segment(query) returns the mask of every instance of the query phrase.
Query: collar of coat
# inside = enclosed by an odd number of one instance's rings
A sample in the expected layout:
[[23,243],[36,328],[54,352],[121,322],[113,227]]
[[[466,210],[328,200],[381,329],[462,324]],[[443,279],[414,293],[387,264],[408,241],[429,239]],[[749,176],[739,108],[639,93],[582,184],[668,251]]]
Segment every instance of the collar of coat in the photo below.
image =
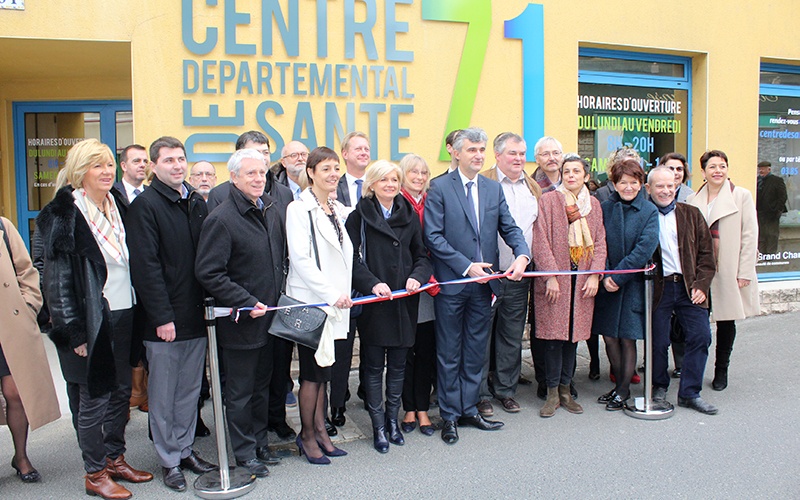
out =
[[90,230],[85,220],[74,203],[71,186],[66,186],[58,191],[55,197],[40,213],[36,221],[37,231],[41,231],[45,257],[51,259],[58,254],[67,254],[74,253],[104,263],[104,259]]
[[[181,193],[158,179],[158,177],[154,176],[149,187],[153,189],[173,203],[177,203],[182,197]],[[184,181],[183,185],[188,191],[187,199],[195,202],[194,198],[198,197],[202,200],[201,196],[195,192],[195,190],[191,185]]]
[[[713,207],[706,217],[709,226],[726,216],[730,215],[739,211],[739,209],[733,195],[735,186],[729,179],[725,181],[713,203]],[[692,200],[693,205],[703,207],[708,207],[708,186],[706,182],[698,191]]]
[[396,237],[390,227],[401,227],[410,224],[412,217],[417,216],[413,210],[410,203],[400,193],[394,198],[391,216],[388,220],[384,218],[383,212],[380,204],[376,197],[365,197],[360,200],[355,209],[361,217],[365,224],[381,232],[387,233],[393,237]]
[[[231,185],[229,196],[242,216],[251,210],[258,210],[257,206],[240,190],[232,184]],[[274,207],[274,199],[264,192],[260,198],[264,204],[264,210]]]
[[[630,206],[636,210],[641,211],[645,207],[648,202],[645,196],[645,190],[641,189],[635,198],[631,201]],[[614,190],[609,197],[607,201],[618,203],[624,203],[618,192]]]

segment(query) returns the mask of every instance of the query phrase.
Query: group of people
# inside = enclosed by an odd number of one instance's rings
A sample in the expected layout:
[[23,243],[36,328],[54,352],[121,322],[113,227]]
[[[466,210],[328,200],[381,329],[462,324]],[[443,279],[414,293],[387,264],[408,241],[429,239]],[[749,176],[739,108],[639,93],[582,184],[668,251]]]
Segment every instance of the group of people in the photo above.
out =
[[[125,462],[125,437],[135,365],[146,368],[150,431],[165,485],[178,492],[186,489],[185,469],[200,474],[218,469],[193,451],[207,357],[202,299],[211,295],[219,305],[250,309],[235,322],[221,321],[217,326],[228,430],[237,465],[262,478],[280,459],[269,448],[268,431],[295,438],[299,451],[314,465],[347,455],[329,439],[344,425],[354,338],[360,337],[359,391],[372,422],[374,449],[384,454],[416,428],[429,437],[437,430],[428,413],[435,389],[444,443],[456,444],[460,425],[497,431],[492,399],[510,414],[522,410],[515,397],[521,378],[521,346],[526,323],[531,323],[531,346],[542,417],[552,417],[559,408],[582,414],[573,382],[577,343],[603,336],[615,387],[597,400],[610,411],[624,408],[637,365],[636,341],[643,338],[645,327],[643,267],[656,262],[653,313],[653,399],[665,399],[669,382],[667,351],[679,328],[684,341],[673,346],[680,377],[678,404],[711,415],[718,410],[699,396],[711,339],[709,310],[718,327],[714,390],[725,390],[736,320],[759,313],[755,267],[759,229],[752,196],[727,178],[728,160],[723,151],[709,150],[699,159],[706,183],[694,194],[685,183],[689,167],[684,156],[669,152],[647,175],[633,150],[618,151],[610,162],[610,184],[592,194],[589,189],[590,166],[580,155],[564,153],[557,139],[543,136],[533,148],[538,167],[532,176],[524,171],[528,146],[519,134],[504,132],[493,140],[494,165],[486,169],[488,135],[479,127],[450,132],[445,142],[452,158],[449,170],[433,179],[424,158],[409,153],[399,164],[371,160],[369,138],[359,131],[344,136],[340,152],[289,141],[273,166],[268,138],[256,131],[242,134],[227,165],[230,181],[217,185],[214,166],[203,161],[188,169],[184,144],[172,137],[159,137],[148,149],[132,145],[122,151],[123,180],[114,187],[116,164],[110,148],[94,139],[83,140],[68,152],[62,186],[37,219],[32,263],[12,225],[3,219],[10,242],[1,272],[15,274],[13,317],[21,310],[29,330],[35,331],[43,291],[47,326],[57,349],[85,469],[85,492],[105,498],[128,498],[132,494],[117,481],[146,482],[154,476]],[[26,430],[58,418],[52,382],[10,375],[24,372],[7,332],[0,339],[0,375],[16,452],[12,465],[25,482],[39,478],[25,453]],[[298,344],[300,433],[287,425],[285,405],[294,385],[290,371],[294,344],[268,333],[281,293],[305,303],[324,303],[327,317],[317,350]],[[47,362],[38,335],[26,342],[38,364]],[[386,300],[353,308],[354,297],[371,294]],[[594,358],[590,377],[596,380],[600,362]],[[525,279],[525,271],[553,273]],[[409,291],[409,297],[393,298],[396,290]]]

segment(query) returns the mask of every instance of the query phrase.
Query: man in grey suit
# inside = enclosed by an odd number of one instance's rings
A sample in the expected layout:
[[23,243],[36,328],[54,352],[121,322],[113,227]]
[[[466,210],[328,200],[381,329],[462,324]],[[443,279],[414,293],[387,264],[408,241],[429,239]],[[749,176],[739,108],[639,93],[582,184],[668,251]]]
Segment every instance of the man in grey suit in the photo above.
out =
[[530,250],[521,231],[510,214],[501,184],[478,175],[484,164],[487,136],[481,128],[468,128],[458,135],[453,148],[459,165],[457,170],[432,181],[425,206],[424,227],[426,244],[431,254],[437,280],[445,281],[466,277],[481,278],[480,282],[442,287],[435,300],[438,384],[438,397],[441,417],[445,420],[441,438],[450,445],[458,440],[457,425],[470,425],[482,430],[496,430],[503,426],[503,422],[487,421],[478,412],[477,407],[491,316],[491,295],[498,282],[492,279],[486,287],[490,271],[499,267],[498,233],[513,252],[514,258],[508,269],[510,280],[519,282],[530,260]]

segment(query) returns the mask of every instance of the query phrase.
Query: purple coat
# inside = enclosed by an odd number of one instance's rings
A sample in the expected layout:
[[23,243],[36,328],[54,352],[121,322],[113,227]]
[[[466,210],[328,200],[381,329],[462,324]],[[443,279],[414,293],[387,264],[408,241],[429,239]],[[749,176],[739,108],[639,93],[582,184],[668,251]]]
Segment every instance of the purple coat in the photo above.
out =
[[[588,339],[591,333],[594,305],[594,297],[583,299],[581,289],[588,279],[588,275],[577,276],[574,304],[573,332],[571,338],[569,325],[571,288],[571,276],[561,276],[557,278],[561,293],[555,304],[550,303],[545,296],[547,278],[534,278],[534,297],[536,337],[545,340],[559,340],[576,342]],[[539,201],[539,216],[534,224],[532,254],[537,271],[570,271],[570,264],[568,237],[568,222],[565,209],[565,198],[562,192],[553,191],[543,195]],[[579,265],[579,270],[603,270],[606,259],[606,245],[601,206],[595,198],[591,197],[592,209],[586,218],[594,244],[594,251],[591,259],[582,260]]]

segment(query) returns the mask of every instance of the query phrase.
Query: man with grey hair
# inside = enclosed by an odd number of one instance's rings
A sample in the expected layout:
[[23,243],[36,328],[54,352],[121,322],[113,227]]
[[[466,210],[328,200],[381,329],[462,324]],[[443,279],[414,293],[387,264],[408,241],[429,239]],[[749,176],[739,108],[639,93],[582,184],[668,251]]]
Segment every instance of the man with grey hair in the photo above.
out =
[[708,299],[710,284],[716,273],[716,263],[710,231],[703,215],[697,207],[675,201],[675,177],[673,172],[665,167],[656,167],[649,174],[646,190],[659,212],[659,245],[654,256],[656,266],[652,320],[653,360],[653,401],[665,400],[669,383],[667,350],[670,343],[671,318],[674,313],[686,334],[685,351],[678,395],[678,406],[691,408],[708,415],[717,414],[717,408],[700,397],[711,338],[709,322]]
[[[499,281],[495,302],[492,307],[491,333],[484,365],[480,391],[480,400],[477,406],[479,413],[485,417],[492,416],[494,412],[490,400],[493,395],[507,412],[515,413],[520,411],[520,406],[514,399],[521,370],[521,345],[526,317],[530,284],[530,280],[512,281],[504,278]],[[498,134],[493,143],[496,165],[480,173],[485,177],[500,182],[510,212],[516,224],[522,231],[526,243],[531,243],[533,235],[533,224],[538,215],[538,198],[541,194],[541,188],[524,170],[526,159],[526,143],[520,135],[510,132]],[[507,269],[514,259],[511,248],[498,236],[499,259],[500,269]],[[493,375],[490,383],[489,377],[490,371]]]
[[477,282],[444,287],[435,299],[438,384],[438,396],[441,416],[445,420],[441,437],[448,445],[458,441],[457,425],[469,425],[482,430],[496,430],[503,426],[503,422],[487,421],[478,413],[477,406],[489,332],[492,292],[499,293],[499,281],[488,279],[493,269],[499,269],[498,233],[511,249],[513,260],[505,271],[510,281],[519,281],[530,261],[530,249],[509,210],[502,188],[499,183],[477,175],[483,167],[487,140],[486,132],[479,128],[469,128],[459,133],[452,147],[459,166],[457,170],[433,180],[425,205],[424,226],[426,244],[431,254],[436,277],[442,281],[466,277],[477,278]]
[[202,160],[195,163],[191,168],[188,181],[207,202],[210,191],[216,186],[216,171],[214,166],[207,161]]
[[234,153],[228,161],[231,183],[229,198],[220,204],[206,219],[199,240],[195,269],[197,280],[219,305],[254,308],[235,322],[220,322],[217,327],[226,373],[225,402],[229,434],[237,465],[245,467],[255,476],[264,477],[269,473],[265,464],[277,462],[277,458],[269,452],[267,439],[268,433],[269,393],[273,364],[273,339],[267,330],[274,313],[266,311],[266,304],[277,304],[283,279],[283,264],[286,253],[285,233],[277,205],[264,191],[268,170],[261,153],[251,149],[242,149]]
[[542,193],[546,193],[556,189],[561,184],[561,164],[563,156],[563,149],[561,143],[553,137],[546,136],[539,139],[534,147],[535,159],[538,166],[533,175],[533,179],[539,184],[542,189]]
[[296,141],[290,141],[282,148],[280,161],[274,164],[271,170],[277,181],[287,187],[292,191],[295,200],[297,200],[302,190],[300,178],[301,173],[304,171],[309,152],[308,148],[302,142]]

